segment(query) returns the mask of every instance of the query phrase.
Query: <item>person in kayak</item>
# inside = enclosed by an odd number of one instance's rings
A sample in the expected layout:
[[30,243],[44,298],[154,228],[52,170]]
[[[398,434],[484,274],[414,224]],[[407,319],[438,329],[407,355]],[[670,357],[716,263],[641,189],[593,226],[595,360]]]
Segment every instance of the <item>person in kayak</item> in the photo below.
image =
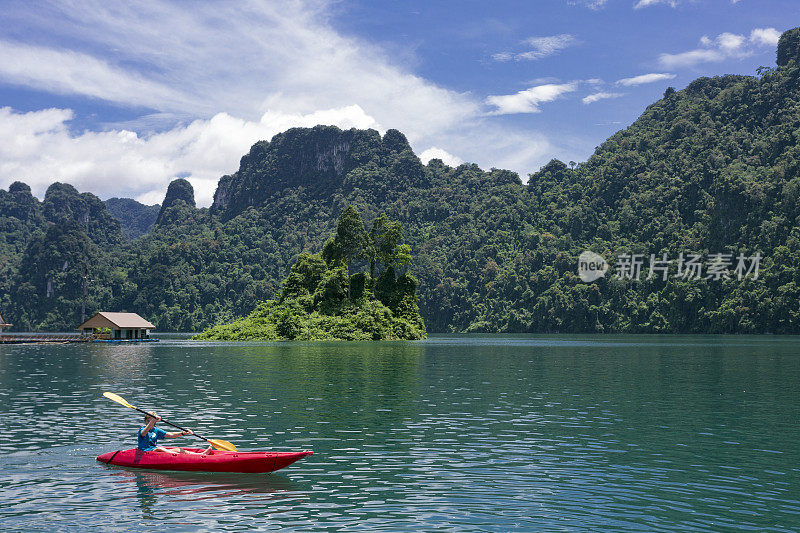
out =
[[144,419],[145,425],[140,428],[138,434],[138,449],[142,451],[153,451],[200,455],[206,455],[212,450],[212,446],[201,452],[194,452],[178,447],[165,447],[157,445],[157,441],[162,438],[175,438],[194,434],[192,430],[184,431],[168,432],[160,428],[155,427],[157,423],[162,418],[152,411]]

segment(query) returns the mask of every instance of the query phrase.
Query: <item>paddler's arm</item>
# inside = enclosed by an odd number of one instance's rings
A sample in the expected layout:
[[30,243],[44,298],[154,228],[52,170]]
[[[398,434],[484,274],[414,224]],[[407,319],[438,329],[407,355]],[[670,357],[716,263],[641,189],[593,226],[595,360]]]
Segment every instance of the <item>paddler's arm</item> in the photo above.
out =
[[166,433],[166,437],[169,438],[175,438],[188,435],[194,435],[193,431],[189,430],[188,431],[168,432]]
[[160,419],[161,418],[156,415],[155,419],[151,418],[147,425],[140,431],[140,435],[143,437],[149,432],[153,429],[153,428]]

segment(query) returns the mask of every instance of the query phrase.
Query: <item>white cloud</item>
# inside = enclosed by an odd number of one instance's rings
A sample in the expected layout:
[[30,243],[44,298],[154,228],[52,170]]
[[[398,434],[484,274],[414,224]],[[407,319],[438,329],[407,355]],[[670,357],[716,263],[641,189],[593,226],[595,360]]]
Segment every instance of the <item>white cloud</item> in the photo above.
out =
[[675,75],[670,73],[649,73],[633,77],[620,79],[615,83],[625,86],[633,86],[661,81],[675,78]]
[[533,48],[529,51],[517,55],[518,59],[539,59],[553,54],[576,43],[575,37],[569,34],[560,34],[556,35],[543,37],[533,37],[526,39],[525,43]]
[[727,32],[724,32],[718,36],[717,40],[720,49],[731,54],[737,52],[746,40],[744,36]]
[[585,104],[590,104],[599,101],[599,100],[617,98],[622,96],[625,94],[621,93],[598,92],[589,95],[583,98],[582,101]]
[[[273,4],[254,0],[234,4],[205,1],[193,2],[190,10],[180,2],[109,2],[86,0],[79,2],[41,4],[34,10],[0,10],[0,81],[54,93],[99,99],[141,110],[141,116],[118,124],[106,124],[103,131],[70,132],[66,124],[72,115],[68,110],[49,110],[25,115],[6,109],[0,119],[0,128],[6,137],[0,157],[0,187],[16,179],[27,181],[39,195],[51,181],[62,180],[105,197],[125,195],[159,202],[170,179],[183,174],[196,186],[199,205],[208,205],[218,177],[235,170],[252,143],[292,125],[337,124],[401,129],[416,149],[432,147],[462,155],[484,167],[506,167],[523,175],[555,156],[586,157],[594,143],[565,140],[558,146],[538,130],[501,124],[487,117],[480,97],[443,88],[409,71],[378,46],[339,33],[331,27],[325,0],[299,0]],[[530,52],[554,53],[571,42],[563,35],[529,41]],[[530,110],[558,96],[534,87],[523,107]],[[19,34],[37,36],[36,44],[9,40],[10,28],[20,28]],[[37,130],[43,122],[49,130]]]
[[638,9],[655,5],[660,4],[664,4],[668,5],[673,8],[678,5],[678,0],[640,0],[634,5],[634,9]]
[[7,83],[31,87],[53,93],[64,94],[78,94],[136,106],[157,106],[163,109],[177,109],[186,106],[185,97],[179,92],[159,83],[110,65],[106,62],[82,53],[63,51],[0,40],[0,78]]
[[540,113],[539,104],[552,101],[564,94],[576,90],[577,86],[575,82],[563,84],[546,84],[532,87],[526,90],[520,91],[514,94],[506,95],[492,95],[486,98],[486,103],[497,108],[490,114],[497,115],[519,113]]
[[696,49],[691,51],[675,54],[664,53],[659,56],[659,63],[662,67],[669,68],[691,67],[704,62],[718,62],[725,59],[725,55],[716,50],[710,49]]
[[568,5],[582,5],[592,10],[598,10],[603,8],[607,2],[607,0],[568,0]]
[[[640,0],[634,5],[634,9],[638,9],[655,5],[662,4],[668,5],[670,7],[674,8],[678,6],[681,2],[680,0]],[[736,4],[741,0],[730,0],[732,4]]]
[[524,81],[521,84],[534,86],[535,85],[540,85],[550,83],[557,83],[561,81],[559,78],[552,76],[547,76],[543,77],[539,77]]
[[548,56],[553,55],[566,48],[577,43],[577,39],[572,34],[559,34],[557,35],[529,38],[522,42],[529,46],[530,50],[516,53],[506,52],[497,53],[492,56],[495,60],[503,62],[513,60],[537,60]]
[[775,28],[758,28],[751,31],[749,38],[744,35],[727,32],[722,33],[713,39],[707,36],[701,37],[700,42],[701,47],[685,52],[673,54],[667,53],[661,54],[658,60],[661,67],[669,69],[684,67],[692,67],[705,62],[719,62],[729,59],[738,59],[750,56],[755,53],[754,46],[775,46],[781,34]]
[[423,151],[419,156],[422,162],[426,164],[432,159],[441,159],[446,164],[450,166],[455,167],[463,163],[463,160],[456,156],[444,150],[434,146]]
[[[401,129],[414,141],[480,114],[480,104],[471,96],[444,89],[392,63],[382,50],[357,39],[340,35],[329,26],[323,6],[313,0],[272,4],[254,1],[240,3],[194,2],[190,10],[180,3],[135,1],[125,2],[85,2],[46,5],[41,16],[26,24],[39,24],[29,33],[61,32],[60,40],[86,42],[81,52],[68,51],[63,48],[4,43],[0,57],[21,55],[26,61],[14,72],[14,59],[0,60],[0,80],[65,94],[83,95],[134,106],[144,106],[156,112],[187,113],[196,118],[208,118],[221,111],[253,121],[268,109],[301,114],[356,104],[384,124]],[[13,25],[16,10],[0,15],[0,24]],[[42,27],[41,19],[48,20],[52,27]]]
[[781,33],[774,28],[756,28],[751,31],[750,37],[750,41],[756,45],[773,46],[777,46]]

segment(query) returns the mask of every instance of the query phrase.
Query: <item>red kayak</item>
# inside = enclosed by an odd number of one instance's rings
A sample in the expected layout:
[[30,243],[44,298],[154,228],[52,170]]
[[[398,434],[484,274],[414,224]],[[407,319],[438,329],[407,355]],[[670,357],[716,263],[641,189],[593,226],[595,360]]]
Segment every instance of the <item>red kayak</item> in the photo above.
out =
[[[263,473],[272,472],[283,468],[306,456],[313,454],[313,451],[290,452],[236,452],[213,450],[203,455],[159,452],[155,451],[143,451],[136,448],[132,449],[106,453],[95,458],[100,462],[119,466],[148,469],[182,471],[226,472],[233,473]],[[198,448],[182,448],[186,451],[203,452]]]

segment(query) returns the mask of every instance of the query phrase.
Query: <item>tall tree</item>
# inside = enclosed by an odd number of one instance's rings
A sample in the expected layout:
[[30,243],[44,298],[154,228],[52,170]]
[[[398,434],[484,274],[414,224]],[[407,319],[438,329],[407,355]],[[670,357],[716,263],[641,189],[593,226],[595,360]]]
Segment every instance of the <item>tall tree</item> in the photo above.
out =
[[403,237],[401,222],[392,222],[383,213],[381,216],[374,219],[371,231],[369,237],[370,274],[374,279],[375,273],[375,267],[377,262],[381,262],[385,268],[389,266],[394,262],[398,246],[402,243]]
[[367,242],[367,235],[360,214],[356,208],[350,204],[343,212],[338,221],[336,239],[346,260],[348,271],[348,289],[347,294],[349,299],[352,273],[351,269],[353,260],[363,256]]

